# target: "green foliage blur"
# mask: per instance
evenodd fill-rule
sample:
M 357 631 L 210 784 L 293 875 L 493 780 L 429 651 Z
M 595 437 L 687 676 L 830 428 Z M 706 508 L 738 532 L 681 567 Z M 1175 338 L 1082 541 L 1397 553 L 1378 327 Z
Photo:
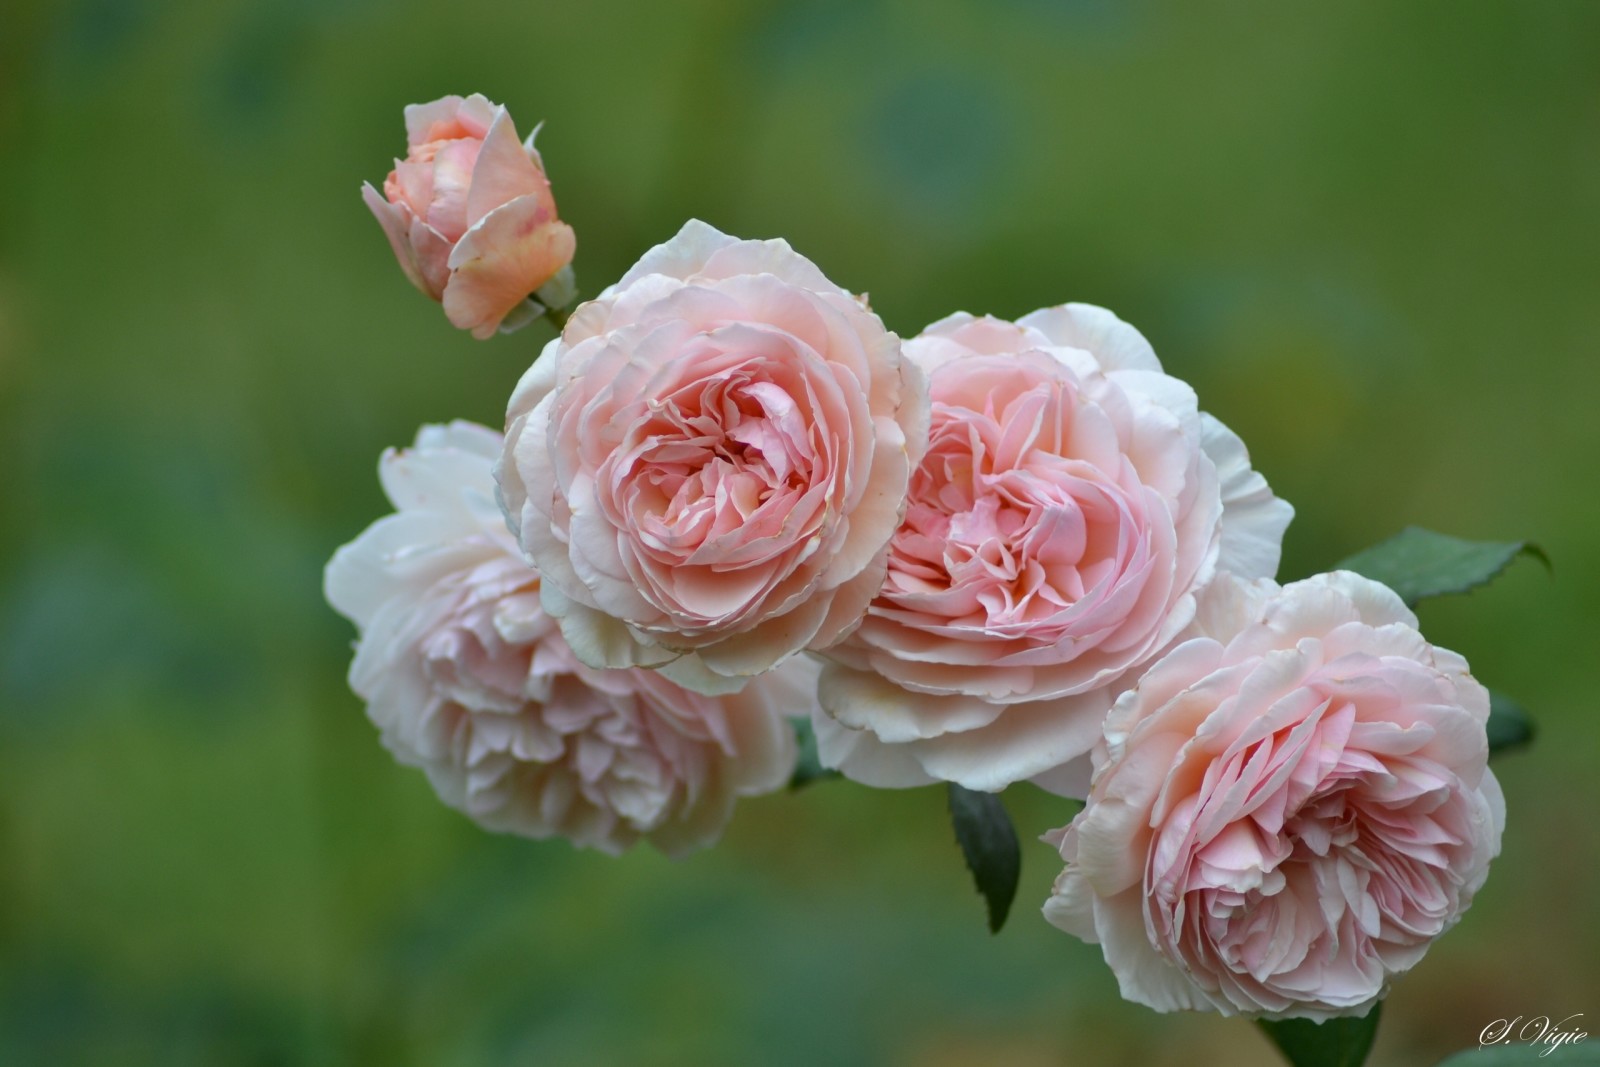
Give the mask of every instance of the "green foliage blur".
M 744 803 L 721 846 L 676 865 L 645 849 L 618 859 L 483 833 L 436 802 L 421 775 L 391 762 L 343 681 L 353 631 L 322 602 L 321 566 L 333 550 L 386 510 L 374 464 L 424 423 L 463 417 L 493 425 L 548 327 L 474 343 L 408 286 L 356 191 L 404 149 L 401 105 L 479 90 L 534 124 L 591 294 L 693 215 L 743 237 L 784 236 L 907 335 L 956 308 L 1012 316 L 1070 299 L 1103 303 L 1145 331 L 1167 365 L 1250 444 L 1256 466 L 1296 508 L 1283 575 L 1307 575 L 1411 523 L 1470 538 L 1538 541 L 1556 570 L 1521 563 L 1488 589 L 1423 605 L 1424 629 L 1538 717 L 1538 741 L 1496 762 L 1511 812 L 1504 851 L 1471 913 L 1392 991 L 1373 1065 L 1432 1064 L 1508 1015 L 1600 1015 L 1600 716 L 1596 698 L 1600 416 L 1600 4 L 1581 2 L 1118 3 L 1114 0 L 498 1 L 7 0 L 0 23 L 0 1065 L 642 1065 L 1273 1064 L 1255 1027 L 1209 1016 L 1159 1016 L 1122 1001 L 1098 954 L 1037 917 L 1059 862 L 1034 836 L 1067 821 L 1073 807 L 1024 786 L 1005 797 L 1023 837 L 1022 889 L 1008 927 L 992 938 L 949 829 L 942 789 L 874 793 L 839 780 Z

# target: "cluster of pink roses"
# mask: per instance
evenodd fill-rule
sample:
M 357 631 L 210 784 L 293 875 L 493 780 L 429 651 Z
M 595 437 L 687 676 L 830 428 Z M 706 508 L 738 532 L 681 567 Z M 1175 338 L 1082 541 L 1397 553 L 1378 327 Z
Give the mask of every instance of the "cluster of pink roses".
M 1487 695 L 1458 656 L 1428 645 L 1408 608 L 1386 587 L 1344 571 L 1278 587 L 1279 544 L 1293 511 L 1251 467 L 1245 445 L 1164 369 L 1144 336 L 1103 308 L 1069 303 L 1009 321 L 953 314 L 904 343 L 866 305 L 781 240 L 741 241 L 694 220 L 570 316 L 510 395 L 504 435 L 464 423 L 424 428 L 411 451 L 385 453 L 379 471 L 395 510 L 334 556 L 326 576 L 328 599 L 363 630 L 350 680 L 397 759 L 423 767 L 443 800 L 491 828 L 617 851 L 643 837 L 673 855 L 714 842 L 738 797 L 780 788 L 797 759 L 791 717 L 812 720 L 823 763 L 866 785 L 895 788 L 945 781 L 992 793 L 1022 780 L 1087 803 L 1070 825 L 1047 836 L 1066 862 L 1045 917 L 1104 950 L 1128 997 L 1155 1007 L 1312 1019 L 1364 1012 L 1466 907 L 1498 850 L 1504 807 L 1486 760 Z M 407 109 L 411 154 L 369 199 L 410 279 L 478 337 L 553 307 L 574 248 L 531 144 L 520 146 L 504 111 L 475 96 Z

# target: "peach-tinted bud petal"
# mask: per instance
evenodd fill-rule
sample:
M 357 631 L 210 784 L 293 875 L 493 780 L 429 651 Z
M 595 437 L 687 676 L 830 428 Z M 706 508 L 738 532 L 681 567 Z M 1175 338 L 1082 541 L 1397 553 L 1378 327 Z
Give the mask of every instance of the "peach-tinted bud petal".
M 457 328 L 468 329 L 479 339 L 489 338 L 509 311 L 571 260 L 576 240 L 571 228 L 553 217 L 535 195 L 514 200 L 489 213 L 457 243 L 449 258 L 451 275 L 443 297 L 446 315 Z
M 530 158 L 518 140 L 509 114 L 502 108 L 476 156 L 476 166 L 465 206 L 466 227 L 474 226 L 497 207 L 524 196 L 537 196 L 551 218 L 555 218 L 555 207 L 547 179 Z
M 437 300 L 442 294 L 442 287 L 436 292 L 430 285 L 420 265 L 410 237 L 409 213 L 405 208 L 396 206 L 383 198 L 369 183 L 364 183 L 362 190 L 363 199 L 379 222 L 405 275 L 418 290 Z
M 481 139 L 486 135 L 498 108 L 479 93 L 465 98 L 450 95 L 428 104 L 407 106 L 404 111 L 408 135 L 408 144 L 414 147 L 438 140 L 465 138 Z
M 455 95 L 450 95 L 429 103 L 409 105 L 403 108 L 409 145 L 414 146 L 438 139 L 438 131 L 453 123 L 455 114 L 463 103 L 463 98 Z
M 449 240 L 457 242 L 470 226 L 467 216 L 467 200 L 482 143 L 471 140 L 458 140 L 445 143 L 435 155 L 432 167 L 432 197 L 423 207 L 428 224 Z
M 410 224 L 409 241 L 416 265 L 426 284 L 425 292 L 433 299 L 441 301 L 450 277 L 449 258 L 453 247 L 452 243 L 419 218 L 413 218 Z

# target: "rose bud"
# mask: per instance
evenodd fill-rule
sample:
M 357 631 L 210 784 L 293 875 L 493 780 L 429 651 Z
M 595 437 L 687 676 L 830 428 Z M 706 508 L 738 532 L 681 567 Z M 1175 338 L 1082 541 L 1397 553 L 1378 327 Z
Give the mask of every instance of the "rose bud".
M 420 291 L 442 304 L 451 323 L 480 339 L 530 323 L 548 306 L 560 306 L 571 300 L 571 262 L 576 244 L 572 228 L 560 220 L 533 134 L 522 144 L 506 109 L 477 94 L 464 98 L 453 96 L 405 109 L 409 151 L 384 180 L 382 196 L 368 183 L 363 186 L 364 200 L 382 225 L 404 273 Z

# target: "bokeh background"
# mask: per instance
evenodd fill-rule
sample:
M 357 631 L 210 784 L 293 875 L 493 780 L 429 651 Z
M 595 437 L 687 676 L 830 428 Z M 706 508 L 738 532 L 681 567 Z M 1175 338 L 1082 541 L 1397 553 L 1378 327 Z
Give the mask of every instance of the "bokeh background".
M 1111 0 L 835 0 L 831 2 L 394 0 L 6 0 L 0 26 L 0 1063 L 77 1065 L 893 1064 L 1271 1064 L 1274 1055 L 1248 1024 L 1124 1005 L 1098 955 L 1037 917 L 1058 861 L 1030 836 L 1065 821 L 1072 809 L 1028 787 L 1006 794 L 1025 839 L 1023 888 L 1010 926 L 990 938 L 934 790 L 879 794 L 838 782 L 745 803 L 719 848 L 675 864 L 645 849 L 617 860 L 483 833 L 435 802 L 421 775 L 391 763 L 343 681 L 352 631 L 320 598 L 323 561 L 386 508 L 373 474 L 380 449 L 409 441 L 419 423 L 465 417 L 492 424 L 547 328 L 475 344 L 407 286 L 356 190 L 403 150 L 402 104 L 481 90 L 540 134 L 560 206 L 579 234 L 579 281 L 592 293 L 692 215 L 744 236 L 785 236 L 905 334 L 956 308 L 1011 316 L 1068 299 L 1102 302 L 1147 332 L 1168 365 L 1250 443 L 1257 466 L 1297 508 L 1283 574 L 1300 577 L 1412 522 L 1469 537 L 1537 540 L 1556 562 L 1553 576 L 1524 561 L 1492 588 L 1423 606 L 1424 628 L 1538 716 L 1536 747 L 1496 760 L 1511 808 L 1505 850 L 1472 912 L 1391 995 L 1373 1064 L 1430 1064 L 1510 1014 L 1600 1015 L 1600 699 L 1596 696 L 1600 415 L 1600 4 L 1574 2 L 1118 3 Z

